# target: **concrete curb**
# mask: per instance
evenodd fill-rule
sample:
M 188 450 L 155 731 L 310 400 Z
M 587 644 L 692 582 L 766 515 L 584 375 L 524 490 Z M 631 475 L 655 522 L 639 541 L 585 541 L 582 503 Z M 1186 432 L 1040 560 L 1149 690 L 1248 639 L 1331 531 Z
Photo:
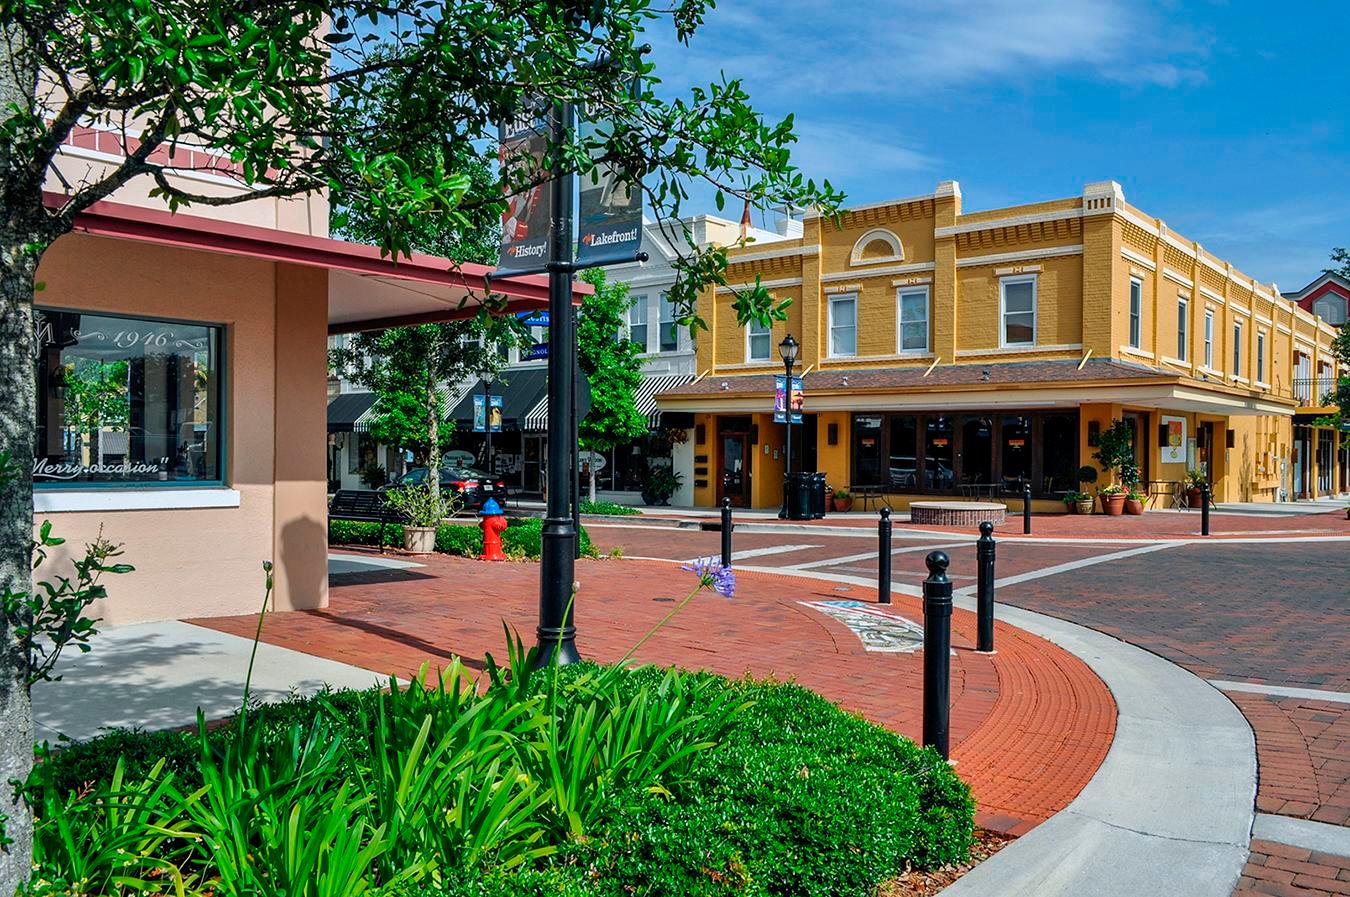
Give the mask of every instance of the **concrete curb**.
M 1257 814 L 1253 829 L 1253 838 L 1350 858 L 1350 828 L 1297 818 L 1265 814 Z
M 1246 860 L 1254 816 L 1256 761 L 1254 736 L 1244 717 L 1227 698 L 1200 678 L 1147 651 L 1082 626 L 1018 608 L 999 605 L 999 619 L 1058 644 L 1088 664 L 1109 687 L 1118 707 L 1116 736 L 1106 759 L 1080 795 L 1065 809 L 971 871 L 942 893 L 943 897 L 1000 897 L 1011 894 L 1034 894 L 1038 897 L 1139 897 L 1143 895 L 1185 894 L 1189 897 L 1230 897 Z M 974 602 L 964 598 L 957 603 L 971 610 Z
M 1189 897 L 1230 897 L 1247 859 L 1253 823 L 1257 772 L 1254 733 L 1238 709 L 1220 692 L 1203 679 L 1150 652 L 1078 624 L 1004 604 L 997 605 L 997 618 L 1054 643 L 1084 661 L 1108 686 L 1117 705 L 1117 727 L 1110 751 L 1090 782 L 1068 807 L 986 860 L 941 893 L 942 897 L 1005 897 L 1024 894 L 1039 897 L 1139 897 L 1174 894 Z M 743 569 L 875 587 L 875 579 L 796 570 L 756 567 Z M 956 596 L 956 606 L 974 612 L 974 596 Z

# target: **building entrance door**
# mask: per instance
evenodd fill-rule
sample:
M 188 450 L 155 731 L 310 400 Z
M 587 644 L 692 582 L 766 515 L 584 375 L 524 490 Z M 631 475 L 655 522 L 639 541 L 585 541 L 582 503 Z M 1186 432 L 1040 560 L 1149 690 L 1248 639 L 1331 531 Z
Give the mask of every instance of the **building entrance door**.
M 750 503 L 751 477 L 750 462 L 752 455 L 748 422 L 737 419 L 726 419 L 719 427 L 719 456 L 718 505 L 724 497 L 730 499 L 732 507 L 748 507 Z

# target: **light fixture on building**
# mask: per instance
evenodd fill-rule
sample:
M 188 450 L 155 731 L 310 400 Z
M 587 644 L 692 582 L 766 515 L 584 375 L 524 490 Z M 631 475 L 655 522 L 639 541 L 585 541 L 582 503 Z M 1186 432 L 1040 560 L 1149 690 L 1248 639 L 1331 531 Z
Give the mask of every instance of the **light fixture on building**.
M 985 367 L 982 371 L 982 376 L 981 378 L 983 382 L 989 382 L 991 378 L 991 370 Z

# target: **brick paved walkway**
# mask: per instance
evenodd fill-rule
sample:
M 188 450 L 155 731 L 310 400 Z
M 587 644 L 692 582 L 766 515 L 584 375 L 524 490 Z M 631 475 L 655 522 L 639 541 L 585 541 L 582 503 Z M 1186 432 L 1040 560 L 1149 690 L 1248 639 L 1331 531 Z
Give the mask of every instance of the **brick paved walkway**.
M 973 785 L 982 826 L 1019 835 L 1065 806 L 1089 780 L 1108 751 L 1116 711 L 1106 688 L 1085 664 L 1046 641 L 999 624 L 995 656 L 974 654 L 974 616 L 957 610 L 954 620 L 952 743 L 958 772 Z M 735 600 L 702 594 L 641 650 L 639 660 L 709 669 L 732 677 L 747 674 L 791 678 L 909 737 L 920 735 L 921 654 L 865 652 L 857 636 L 842 624 L 799 603 L 808 600 L 852 599 L 875 602 L 875 591 L 776 575 L 741 573 Z M 473 660 L 488 650 L 503 656 L 503 618 L 530 639 L 536 612 L 538 565 L 524 563 L 490 564 L 435 556 L 422 569 L 335 575 L 329 609 L 275 615 L 266 622 L 264 640 L 384 672 L 408 676 L 424 662 L 440 663 L 455 652 Z M 579 561 L 577 619 L 582 653 L 597 660 L 616 660 L 690 589 L 692 577 L 671 564 L 628 560 Z M 256 619 L 239 617 L 196 621 L 201 625 L 251 637 Z M 919 601 L 898 595 L 892 611 L 914 621 L 922 619 Z
M 1253 840 L 1249 859 L 1234 893 L 1234 897 L 1245 895 L 1272 895 L 1276 897 L 1350 897 L 1350 858 L 1340 857 L 1267 841 Z
M 1306 818 L 1335 825 L 1350 825 L 1350 704 L 1235 692 L 1228 694 L 1251 722 L 1256 733 L 1260 770 L 1257 809 L 1262 812 Z

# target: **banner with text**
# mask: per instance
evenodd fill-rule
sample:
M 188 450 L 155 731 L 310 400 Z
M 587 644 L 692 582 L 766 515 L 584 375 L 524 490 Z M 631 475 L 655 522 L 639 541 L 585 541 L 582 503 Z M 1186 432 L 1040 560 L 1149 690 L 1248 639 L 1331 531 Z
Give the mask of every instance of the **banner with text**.
M 499 161 L 502 167 L 506 196 L 498 264 L 503 269 L 539 268 L 547 262 L 552 213 L 551 195 L 544 161 L 549 131 L 547 107 L 539 103 L 529 103 L 519 116 L 500 126 Z
M 643 201 L 640 185 L 624 181 L 612 167 L 600 159 L 598 150 L 592 147 L 591 154 L 596 166 L 592 171 L 580 176 L 578 234 L 576 261 L 582 267 L 622 261 L 632 261 L 641 244 Z M 594 121 L 581 109 L 579 119 L 579 132 L 583 141 L 602 140 L 609 126 L 605 121 Z
M 791 422 L 797 424 L 802 422 L 803 396 L 803 379 L 799 376 L 791 377 L 791 395 L 788 394 L 787 377 L 783 375 L 776 375 L 775 380 L 774 422 L 783 424 L 788 418 L 788 408 L 791 412 Z

